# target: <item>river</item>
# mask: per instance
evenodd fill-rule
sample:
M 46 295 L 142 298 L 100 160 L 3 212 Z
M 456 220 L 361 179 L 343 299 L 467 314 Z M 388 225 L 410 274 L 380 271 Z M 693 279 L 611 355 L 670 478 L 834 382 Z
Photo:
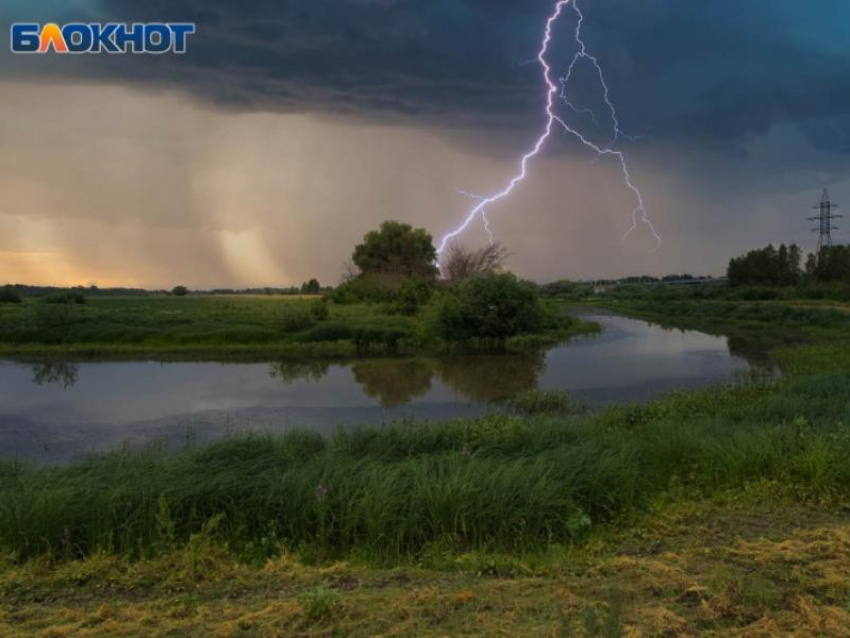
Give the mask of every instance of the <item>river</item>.
M 669 330 L 638 320 L 605 314 L 584 314 L 581 318 L 602 323 L 603 331 L 597 336 L 579 338 L 549 350 L 519 354 L 495 354 L 363 360 L 254 363 L 67 362 L 27 363 L 0 360 L 0 458 L 29 460 L 38 464 L 62 463 L 85 454 L 126 445 L 139 446 L 156 440 L 172 446 L 201 442 L 243 431 L 282 431 L 297 427 L 329 432 L 339 426 L 382 423 L 405 419 L 443 419 L 474 416 L 500 408 L 498 402 L 529 389 L 565 390 L 594 408 L 615 402 L 640 402 L 670 391 L 698 388 L 735 379 L 752 367 L 745 350 L 730 347 L 729 339 L 696 331 Z

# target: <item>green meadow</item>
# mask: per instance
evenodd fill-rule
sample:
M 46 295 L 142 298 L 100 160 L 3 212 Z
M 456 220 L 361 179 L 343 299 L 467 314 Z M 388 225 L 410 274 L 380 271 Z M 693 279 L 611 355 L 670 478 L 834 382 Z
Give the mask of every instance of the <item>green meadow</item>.
M 432 352 L 446 350 L 450 346 L 434 333 L 435 303 L 403 315 L 391 304 L 364 303 L 334 304 L 315 296 L 192 295 L 181 298 L 169 295 L 127 296 L 86 295 L 84 303 L 50 303 L 42 298 L 29 297 L 16 304 L 0 304 L 0 355 L 26 357 L 148 357 L 160 359 L 265 359 L 284 356 L 312 356 L 333 357 Z M 550 344 L 596 329 L 591 325 L 559 314 L 550 303 L 549 321 L 535 333 L 518 335 L 498 345 L 510 348 Z M 483 344 L 465 344 L 476 348 Z

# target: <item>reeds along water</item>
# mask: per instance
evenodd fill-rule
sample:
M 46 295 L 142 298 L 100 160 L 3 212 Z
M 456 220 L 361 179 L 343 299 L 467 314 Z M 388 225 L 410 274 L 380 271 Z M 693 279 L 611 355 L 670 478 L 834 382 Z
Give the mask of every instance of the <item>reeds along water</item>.
M 850 436 L 843 424 L 850 409 L 850 373 L 835 372 L 674 395 L 647 405 L 614 407 L 600 413 L 550 416 L 495 415 L 473 420 L 341 430 L 329 439 L 303 431 L 279 438 L 256 436 L 233 439 L 173 454 L 154 447 L 141 453 L 118 452 L 65 467 L 36 469 L 8 463 L 0 466 L 0 549 L 21 559 L 48 554 L 59 559 L 102 551 L 141 556 L 153 555 L 166 546 L 184 543 L 204 529 L 238 553 L 249 555 L 261 546 L 275 552 L 285 548 L 334 556 L 356 553 L 388 559 L 411 556 L 437 545 L 455 549 L 521 551 L 580 541 L 598 526 L 640 510 L 673 483 L 705 494 L 765 479 L 795 492 L 828 497 L 846 496 L 850 488 Z

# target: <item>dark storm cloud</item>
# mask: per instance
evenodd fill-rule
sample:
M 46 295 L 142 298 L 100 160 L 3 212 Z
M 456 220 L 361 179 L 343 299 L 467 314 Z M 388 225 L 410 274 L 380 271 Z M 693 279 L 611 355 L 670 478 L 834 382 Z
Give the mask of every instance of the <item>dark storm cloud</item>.
M 457 226 L 471 205 L 453 189 L 497 193 L 516 169 L 516 158 L 541 131 L 543 87 L 535 58 L 551 0 L 6 0 L 0 39 L 0 270 L 22 281 L 164 286 L 177 280 L 193 285 L 260 285 L 297 282 L 313 276 L 331 282 L 353 243 L 384 219 L 397 218 L 431 229 L 437 237 Z M 850 182 L 840 174 L 850 166 L 850 4 L 844 0 L 581 0 L 587 18 L 585 38 L 605 69 L 626 132 L 646 135 L 627 148 L 631 169 L 664 242 L 664 250 L 648 255 L 654 244 L 646 232 L 619 246 L 634 204 L 615 161 L 598 160 L 568 137 L 553 137 L 522 188 L 490 212 L 492 222 L 515 254 L 512 269 L 535 278 L 618 276 L 638 272 L 721 272 L 731 256 L 767 242 L 813 242 L 807 218 L 824 185 L 834 186 L 835 200 L 846 202 Z M 8 48 L 8 21 L 196 21 L 199 27 L 185 56 L 13 56 Z M 568 7 L 556 30 L 549 59 L 555 72 L 562 73 L 576 49 L 571 37 L 577 17 Z M 576 73 L 571 99 L 604 114 L 595 75 L 586 67 Z M 610 123 L 601 119 L 598 132 L 587 118 L 581 128 L 602 143 L 610 139 Z M 469 242 L 484 241 L 483 228 L 471 228 Z
M 181 88 L 211 103 L 235 109 L 325 113 L 371 119 L 413 121 L 423 125 L 512 128 L 525 121 L 534 126 L 541 87 L 538 67 L 521 64 L 536 55 L 542 26 L 554 3 L 542 0 L 224 0 L 103 0 L 85 5 L 87 15 L 116 20 L 191 20 L 199 25 L 187 55 L 115 59 L 107 56 L 47 60 L 57 78 L 72 73 L 94 78 Z M 814 3 L 785 0 L 584 0 L 587 42 L 605 66 L 625 127 L 635 134 L 650 129 L 650 139 L 681 146 L 743 155 L 745 145 L 777 125 L 792 122 L 811 145 L 831 153 L 850 153 L 850 5 L 844 0 L 818 0 Z M 555 69 L 562 68 L 573 51 L 569 37 L 576 16 L 568 8 L 551 53 Z M 574 100 L 598 108 L 591 75 L 579 75 Z M 12 75 L 44 73 L 45 59 L 30 59 L 3 66 Z M 26 17 L 27 9 L 21 4 L 14 17 Z

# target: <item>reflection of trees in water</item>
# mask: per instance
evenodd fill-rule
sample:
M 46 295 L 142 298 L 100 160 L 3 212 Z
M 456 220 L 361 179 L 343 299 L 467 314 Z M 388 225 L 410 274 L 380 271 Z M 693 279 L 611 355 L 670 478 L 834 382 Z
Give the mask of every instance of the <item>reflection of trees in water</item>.
M 354 364 L 351 369 L 355 379 L 362 387 L 367 396 L 380 399 L 383 407 L 396 407 L 408 403 L 415 398 L 424 395 L 430 390 L 434 371 L 432 362 L 421 359 L 400 359 L 398 360 L 386 360 L 364 361 Z
M 797 343 L 796 339 L 789 339 L 787 334 L 777 329 L 755 330 L 736 327 L 722 326 L 716 323 L 689 321 L 687 326 L 677 325 L 667 322 L 662 323 L 646 320 L 647 325 L 660 328 L 667 332 L 678 332 L 682 334 L 696 331 L 710 336 L 726 339 L 729 352 L 731 356 L 743 359 L 752 367 L 762 373 L 776 374 L 780 372 L 778 365 L 768 353 L 774 348 L 781 345 Z
M 520 392 L 537 389 L 539 376 L 545 370 L 545 351 L 512 354 L 496 355 L 472 355 L 446 358 L 438 361 L 438 373 L 442 381 L 470 399 L 483 402 L 489 402 L 507 399 Z
M 329 362 L 321 361 L 290 361 L 286 362 L 274 363 L 270 365 L 269 373 L 271 377 L 281 379 L 283 382 L 288 384 L 300 381 L 318 382 L 328 373 L 330 366 Z
M 78 380 L 79 367 L 77 364 L 60 362 L 49 362 L 32 366 L 32 382 L 38 385 L 55 384 L 60 384 L 66 389 L 73 386 Z
M 510 398 L 520 392 L 536 389 L 540 375 L 545 367 L 545 351 L 513 354 L 460 355 L 434 359 L 421 358 L 361 360 L 350 365 L 354 379 L 362 388 L 365 395 L 377 399 L 387 408 L 401 406 L 429 392 L 435 376 L 471 401 L 490 402 Z M 270 375 L 287 383 L 302 381 L 319 382 L 329 371 L 331 363 L 320 361 L 296 361 L 271 364 Z
M 772 374 L 779 374 L 780 370 L 778 364 L 772 358 L 769 353 L 771 349 L 783 343 L 782 339 L 768 333 L 758 336 L 752 334 L 728 336 L 727 341 L 730 355 L 743 359 L 755 370 Z

